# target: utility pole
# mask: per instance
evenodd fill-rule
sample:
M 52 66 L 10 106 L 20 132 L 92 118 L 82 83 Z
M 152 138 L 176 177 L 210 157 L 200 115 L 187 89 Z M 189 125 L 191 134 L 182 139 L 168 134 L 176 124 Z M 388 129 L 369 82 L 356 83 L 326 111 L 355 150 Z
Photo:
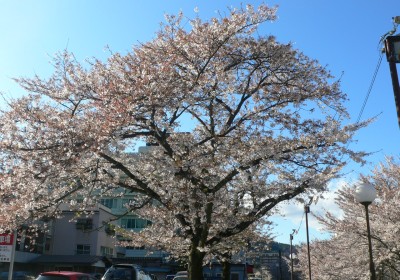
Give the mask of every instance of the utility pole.
M 400 127 L 400 89 L 399 80 L 398 76 L 396 63 L 400 63 L 400 35 L 399 34 L 392 36 L 386 36 L 382 39 L 385 39 L 385 51 L 388 63 L 389 63 L 389 67 L 392 81 L 392 85 L 394 94 L 396 108 L 399 127 Z M 393 17 L 394 29 L 387 33 L 391 35 L 395 33 L 398 24 L 400 24 L 400 16 L 395 16 L 397 17 Z

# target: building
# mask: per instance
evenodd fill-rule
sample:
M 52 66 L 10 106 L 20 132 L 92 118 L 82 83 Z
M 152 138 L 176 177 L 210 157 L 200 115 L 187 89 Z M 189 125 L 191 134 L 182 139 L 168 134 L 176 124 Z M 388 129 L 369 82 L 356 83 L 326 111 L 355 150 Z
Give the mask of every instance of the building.
M 19 230 L 18 240 L 15 251 L 14 271 L 28 271 L 35 275 L 43 271 L 58 270 L 63 270 L 78 271 L 90 273 L 103 273 L 107 267 L 111 265 L 110 259 L 116 255 L 115 250 L 115 241 L 114 234 L 111 233 L 105 223 L 115 218 L 107 207 L 99 205 L 91 210 L 91 216 L 77 216 L 76 212 L 68 210 L 67 206 L 61 207 L 62 215 L 59 219 L 55 219 L 47 222 L 47 230 L 36 232 L 34 242 L 27 232 L 23 229 Z M 0 271 L 8 271 L 9 267 L 9 262 L 0 264 Z
M 90 209 L 90 215 L 84 215 L 77 216 L 76 212 L 69 210 L 66 206 L 62 211 L 62 217 L 53 221 L 49 231 L 50 245 L 46 253 L 50 255 L 79 255 L 102 256 L 110 258 L 116 256 L 115 251 L 115 240 L 113 231 L 109 231 L 108 222 L 116 218 L 111 212 L 110 209 L 100 204 L 93 209 Z
M 265 279 L 277 280 L 284 279 L 291 279 L 291 269 L 289 265 L 290 261 L 290 245 L 276 242 L 272 242 L 268 244 L 268 250 L 262 251 L 256 251 L 250 252 L 247 261 L 253 265 L 254 269 L 254 275 L 257 279 L 262 275 L 268 275 L 269 278 Z M 293 274 L 293 279 L 300 279 L 300 274 L 297 272 Z M 295 246 L 293 246 L 293 253 L 297 252 Z
M 110 209 L 111 213 L 115 216 L 123 216 L 114 222 L 116 225 L 124 229 L 132 231 L 140 231 L 151 223 L 150 221 L 143 219 L 139 217 L 133 213 L 127 213 L 127 206 L 135 201 L 135 194 L 131 193 L 126 193 L 121 197 L 114 197 L 104 198 L 100 199 L 100 204 Z M 120 247 L 116 246 L 116 257 L 137 258 L 139 259 L 144 258 L 158 258 L 162 259 L 169 255 L 164 252 L 155 250 L 151 250 L 151 254 L 145 247 Z

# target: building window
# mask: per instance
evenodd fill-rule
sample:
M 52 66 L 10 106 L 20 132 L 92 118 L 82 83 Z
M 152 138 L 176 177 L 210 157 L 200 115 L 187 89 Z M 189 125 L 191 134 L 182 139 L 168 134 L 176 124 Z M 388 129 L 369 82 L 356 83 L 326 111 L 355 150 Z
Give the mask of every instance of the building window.
M 100 252 L 102 256 L 111 257 L 113 256 L 113 248 L 105 247 L 106 246 L 101 246 L 100 248 Z
M 239 280 L 239 273 L 231 273 L 231 278 L 229 279 L 234 280 Z
M 124 218 L 122 219 L 121 220 L 121 227 L 127 229 L 142 229 L 151 224 L 151 222 L 144 219 L 138 218 Z
M 77 219 L 76 224 L 76 229 L 83 230 L 89 230 L 93 228 L 93 224 L 92 219 L 88 218 L 83 218 L 85 219 Z
M 136 219 L 136 228 L 145 228 L 147 225 L 147 220 L 143 219 Z
M 124 248 L 131 250 L 145 250 L 145 246 L 139 246 L 141 247 L 135 246 L 127 246 Z
M 132 219 L 125 218 L 121 219 L 121 227 L 127 229 L 131 229 L 135 228 L 135 219 Z
M 108 198 L 106 199 L 100 199 L 100 203 L 105 206 L 111 209 L 113 209 L 117 208 L 117 199 Z
M 78 244 L 76 250 L 76 254 L 79 255 L 90 255 L 90 245 L 84 244 Z

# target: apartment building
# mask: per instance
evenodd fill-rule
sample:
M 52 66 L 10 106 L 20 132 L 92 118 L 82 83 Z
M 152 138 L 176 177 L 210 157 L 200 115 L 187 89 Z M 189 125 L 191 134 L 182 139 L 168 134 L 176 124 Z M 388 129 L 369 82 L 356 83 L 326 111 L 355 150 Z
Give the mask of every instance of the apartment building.
M 87 272 L 100 273 L 104 272 L 107 267 L 111 265 L 111 259 L 116 256 L 115 245 L 116 240 L 114 234 L 106 227 L 106 222 L 113 220 L 115 217 L 107 207 L 100 204 L 96 207 L 90 209 L 91 215 L 77 215 L 76 211 L 72 211 L 66 206 L 61 207 L 62 213 L 61 217 L 57 219 L 46 221 L 44 229 L 33 233 L 22 227 L 18 232 L 18 237 L 15 248 L 14 271 L 27 271 L 34 276 L 43 271 L 56 270 L 69 270 Z M 0 262 L 0 271 L 5 272 L 9 271 L 10 261 L 6 262 Z

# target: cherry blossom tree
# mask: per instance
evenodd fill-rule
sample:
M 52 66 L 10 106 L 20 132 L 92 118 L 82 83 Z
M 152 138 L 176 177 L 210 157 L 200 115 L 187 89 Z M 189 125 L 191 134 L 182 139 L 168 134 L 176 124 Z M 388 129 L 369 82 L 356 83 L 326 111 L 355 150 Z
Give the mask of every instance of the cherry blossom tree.
M 129 231 L 120 228 L 116 229 L 118 233 L 125 241 L 120 244 L 126 246 L 130 245 L 141 246 L 145 244 L 150 248 L 169 252 L 173 258 L 179 259 L 183 263 L 187 262 L 188 254 L 190 251 L 191 245 L 190 241 L 183 243 L 181 238 L 185 235 L 180 225 L 176 223 L 176 218 L 171 214 L 169 210 L 152 205 L 149 207 L 143 207 L 140 205 L 134 209 L 135 213 L 152 221 L 152 226 L 139 231 Z M 230 264 L 246 262 L 248 257 L 254 258 L 258 253 L 262 253 L 269 249 L 269 245 L 273 238 L 271 234 L 274 225 L 268 220 L 268 213 L 264 217 L 254 222 L 241 232 L 222 239 L 218 243 L 206 246 L 201 249 L 204 254 L 203 263 L 207 265 L 216 261 L 220 262 L 222 266 L 222 279 L 230 279 Z M 233 227 L 236 225 L 234 212 L 223 216 L 230 218 L 225 222 L 227 227 Z
M 328 240 L 317 240 L 311 244 L 311 257 L 312 273 L 318 279 L 370 279 L 368 245 L 364 207 L 354 199 L 354 193 L 355 189 L 352 185 L 338 191 L 336 202 L 344 214 L 339 217 L 334 213 L 328 212 L 324 215 L 317 217 L 321 224 L 332 234 L 332 238 Z M 379 279 L 398 279 L 400 275 L 400 251 L 398 245 L 400 241 L 399 233 L 400 229 L 398 222 L 400 215 L 399 205 L 400 197 L 400 163 L 393 158 L 387 158 L 386 162 L 377 166 L 371 175 L 362 177 L 361 180 L 365 180 L 375 185 L 377 192 L 377 198 L 374 203 L 369 206 L 369 214 L 372 240 L 373 256 L 377 275 Z M 304 245 L 299 255 L 301 268 L 305 273 L 308 268 L 306 249 Z
M 344 103 L 348 97 L 340 89 L 340 82 L 334 79 L 327 69 L 289 44 L 281 44 L 272 36 L 262 36 L 258 30 L 259 24 L 276 19 L 276 9 L 261 5 L 257 9 L 249 5 L 243 8 L 229 10 L 228 15 L 204 21 L 199 18 L 187 19 L 182 14 L 166 17 L 167 21 L 151 41 L 135 46 L 126 54 L 112 53 L 106 62 L 94 59 L 83 65 L 66 50 L 54 59 L 54 73 L 49 77 L 19 78 L 15 80 L 28 92 L 25 97 L 9 100 L 9 107 L 2 111 L 0 127 L 1 168 L 3 178 L 0 189 L 2 200 L 1 212 L 3 229 L 14 227 L 15 213 L 22 219 L 42 218 L 55 214 L 60 203 L 68 203 L 80 210 L 97 202 L 99 197 L 115 195 L 115 190 L 123 189 L 137 194 L 136 208 L 140 216 L 153 222 L 146 230 L 148 242 L 158 241 L 181 251 L 188 261 L 190 279 L 202 279 L 201 269 L 207 253 L 226 240 L 245 231 L 255 223 L 272 212 L 280 202 L 324 191 L 328 181 L 338 176 L 342 167 L 350 160 L 363 163 L 364 153 L 348 149 L 354 133 L 368 123 L 344 124 L 348 117 Z M 148 152 L 135 154 L 138 145 L 145 142 L 155 144 Z

